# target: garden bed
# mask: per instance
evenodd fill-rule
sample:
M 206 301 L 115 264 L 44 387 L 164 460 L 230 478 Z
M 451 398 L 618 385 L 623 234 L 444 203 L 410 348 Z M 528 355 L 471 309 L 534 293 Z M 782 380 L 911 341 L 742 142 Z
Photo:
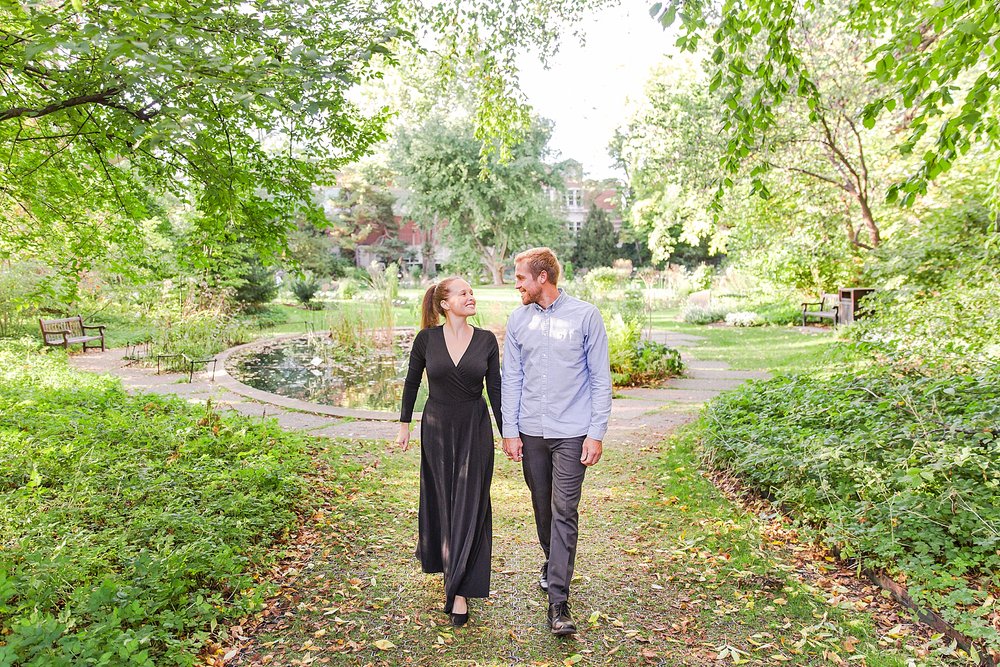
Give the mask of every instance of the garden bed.
M 276 425 L 188 404 L 180 399 L 146 395 L 128 396 L 116 380 L 71 371 L 62 353 L 39 354 L 30 344 L 0 343 L 0 589 L 0 664 L 45 665 L 107 664 L 130 665 L 189 664 L 217 624 L 258 610 L 269 591 L 253 574 L 269 557 L 269 549 L 297 524 L 306 499 L 309 441 L 280 431 Z
M 705 456 L 713 465 L 733 472 L 747 486 L 776 502 L 819 531 L 824 541 L 863 570 L 884 571 L 905 587 L 916 604 L 936 611 L 962 634 L 976 641 L 983 652 L 1000 652 L 1000 614 L 995 603 L 1000 594 L 1000 436 L 1000 372 L 931 378 L 896 374 L 871 367 L 865 375 L 842 375 L 823 380 L 804 376 L 789 376 L 752 384 L 722 396 L 708 408 L 703 418 Z

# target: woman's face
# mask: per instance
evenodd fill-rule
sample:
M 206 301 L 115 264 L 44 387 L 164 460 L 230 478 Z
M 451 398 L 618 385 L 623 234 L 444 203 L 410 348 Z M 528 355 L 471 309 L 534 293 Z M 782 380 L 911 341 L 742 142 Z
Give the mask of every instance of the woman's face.
M 476 303 L 471 286 L 465 281 L 461 279 L 457 279 L 448 284 L 449 294 L 447 299 L 442 302 L 442 308 L 446 314 L 464 317 L 470 317 L 476 315 Z

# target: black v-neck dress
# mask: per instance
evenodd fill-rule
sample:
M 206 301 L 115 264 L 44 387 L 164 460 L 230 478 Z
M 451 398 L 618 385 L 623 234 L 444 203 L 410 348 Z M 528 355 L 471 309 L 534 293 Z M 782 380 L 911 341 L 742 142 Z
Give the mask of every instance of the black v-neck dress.
M 492 519 L 490 493 L 494 459 L 493 434 L 483 393 L 484 380 L 497 425 L 501 425 L 501 381 L 498 343 L 494 333 L 475 327 L 467 349 L 456 366 L 448 352 L 442 326 L 420 330 L 414 340 L 404 385 L 400 422 L 410 422 L 423 371 L 427 371 L 429 395 L 424 408 L 420 429 L 421 463 L 417 556 L 425 573 L 443 572 L 446 598 L 445 609 L 450 613 L 455 595 L 483 598 L 489 594 L 492 542 Z

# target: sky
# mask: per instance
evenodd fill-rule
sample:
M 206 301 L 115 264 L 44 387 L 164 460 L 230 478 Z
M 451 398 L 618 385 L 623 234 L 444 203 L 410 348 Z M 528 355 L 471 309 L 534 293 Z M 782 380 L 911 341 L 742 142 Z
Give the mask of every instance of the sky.
M 587 39 L 583 47 L 572 37 L 565 38 L 559 52 L 550 62 L 550 67 L 547 71 L 536 58 L 522 57 L 521 87 L 537 113 L 556 122 L 550 147 L 558 151 L 560 159 L 572 158 L 581 162 L 588 177 L 598 179 L 608 177 L 624 177 L 623 173 L 613 167 L 606 148 L 614 132 L 627 118 L 627 100 L 640 98 L 651 67 L 671 51 L 672 39 L 648 13 L 650 3 L 640 0 L 622 0 L 621 5 L 594 14 L 582 24 Z

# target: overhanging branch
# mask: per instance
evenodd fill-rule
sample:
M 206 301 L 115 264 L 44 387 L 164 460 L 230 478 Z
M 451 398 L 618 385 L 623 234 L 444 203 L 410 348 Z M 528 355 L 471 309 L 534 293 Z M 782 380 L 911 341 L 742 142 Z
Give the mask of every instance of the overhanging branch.
M 116 97 L 122 93 L 122 88 L 115 87 L 96 93 L 68 98 L 40 108 L 16 107 L 0 112 L 0 122 L 20 117 L 37 118 L 68 109 L 91 104 L 96 104 L 123 111 L 142 121 L 152 120 L 158 112 L 149 113 L 149 107 L 137 110 L 131 109 L 124 105 L 115 101 Z

